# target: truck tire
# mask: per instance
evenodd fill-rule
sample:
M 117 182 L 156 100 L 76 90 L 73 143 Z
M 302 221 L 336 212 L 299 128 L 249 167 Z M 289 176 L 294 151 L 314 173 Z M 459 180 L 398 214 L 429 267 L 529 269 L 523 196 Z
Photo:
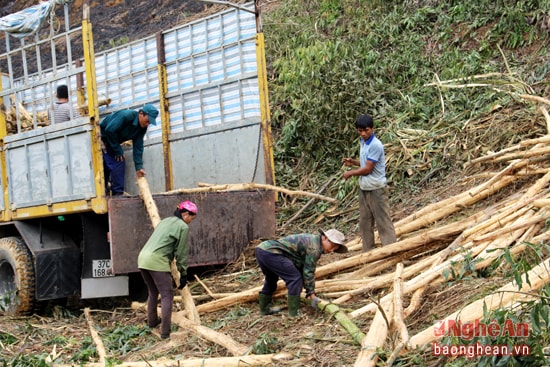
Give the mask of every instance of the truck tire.
M 11 316 L 31 314 L 34 307 L 35 280 L 33 263 L 31 254 L 21 237 L 6 237 L 0 239 L 0 314 L 13 315 Z

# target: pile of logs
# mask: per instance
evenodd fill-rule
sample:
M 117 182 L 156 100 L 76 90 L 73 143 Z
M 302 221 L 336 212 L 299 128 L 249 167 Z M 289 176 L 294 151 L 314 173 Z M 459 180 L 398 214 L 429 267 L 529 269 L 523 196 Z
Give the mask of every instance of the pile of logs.
M 21 103 L 16 103 L 14 96 L 12 94 L 10 109 L 5 112 L 7 134 L 14 134 L 18 132 L 18 121 L 17 117 L 19 114 L 20 132 L 26 131 L 34 129 L 34 118 L 33 114 L 29 113 Z M 39 127 L 49 126 L 49 119 L 47 111 L 41 111 L 36 113 L 36 125 Z
M 486 181 L 453 197 L 433 203 L 395 223 L 398 242 L 361 253 L 360 238 L 355 238 L 347 244 L 351 251 L 347 257 L 316 269 L 316 293 L 324 299 L 319 303 L 319 309 L 334 316 L 335 320 L 350 334 L 358 345 L 355 366 L 375 366 L 378 360 L 377 348 L 387 348 L 389 336 L 396 335 L 400 343 L 389 347 L 393 352 L 388 363 L 400 353 L 416 348 L 426 348 L 438 338 L 432 325 L 410 337 L 407 325 L 407 318 L 420 308 L 427 291 L 434 286 L 443 286 L 456 279 L 457 274 L 477 271 L 487 267 L 502 257 L 505 250 L 514 258 L 533 245 L 545 243 L 550 237 L 545 225 L 550 217 L 550 166 L 547 162 L 550 151 L 550 135 L 537 139 L 527 140 L 517 145 L 472 161 L 468 165 L 487 164 Z M 223 361 L 223 366 L 242 365 L 266 365 L 276 356 L 248 356 L 250 348 L 237 343 L 228 335 L 221 334 L 200 325 L 200 319 L 190 317 L 192 308 L 198 315 L 223 309 L 236 304 L 256 301 L 261 286 L 238 292 L 197 305 L 187 303 L 184 311 L 175 314 L 174 319 L 179 326 L 227 348 L 236 358 L 236 365 L 228 359 Z M 520 301 L 536 299 L 538 290 L 550 282 L 549 259 L 541 259 L 525 276 L 529 278 L 520 285 L 514 281 L 442 318 L 449 320 L 473 321 L 483 318 L 483 311 L 510 307 Z M 366 315 L 374 315 L 367 330 L 360 330 L 353 321 Z M 360 307 L 345 313 L 340 307 L 350 301 L 364 301 Z M 285 285 L 280 280 L 276 296 L 284 297 L 286 293 Z M 516 192 L 498 201 L 493 200 L 506 189 Z M 370 301 L 364 294 L 378 293 L 378 302 Z M 199 361 L 205 366 L 216 366 L 214 359 Z M 490 167 L 504 165 L 505 169 L 489 173 Z M 492 205 L 480 205 L 486 198 L 491 198 Z M 150 197 L 142 196 L 146 203 L 152 201 Z M 150 360 L 151 365 L 161 366 L 165 362 L 154 363 Z M 530 184 L 518 185 L 519 179 Z

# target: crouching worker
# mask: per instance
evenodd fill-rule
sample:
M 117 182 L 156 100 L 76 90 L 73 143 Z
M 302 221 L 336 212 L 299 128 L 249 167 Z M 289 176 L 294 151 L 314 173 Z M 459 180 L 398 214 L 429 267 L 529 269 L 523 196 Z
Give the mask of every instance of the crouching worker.
M 175 257 L 180 276 L 180 282 L 179 289 L 183 289 L 187 281 L 188 237 L 189 229 L 188 224 L 196 218 L 197 208 L 192 201 L 183 201 L 178 206 L 173 215 L 160 221 L 138 256 L 138 266 L 148 290 L 147 311 L 147 323 L 149 327 L 154 327 L 160 324 L 161 337 L 165 339 L 170 337 L 172 311 L 174 294 L 172 278 L 170 268 L 172 261 Z M 158 317 L 157 308 L 159 293 L 161 300 L 161 318 Z
M 285 283 L 288 290 L 288 314 L 293 317 L 298 315 L 300 303 L 300 294 L 303 286 L 306 290 L 306 298 L 311 299 L 311 304 L 315 307 L 318 300 L 315 295 L 315 283 L 314 276 L 317 263 L 321 255 L 333 252 L 344 253 L 349 252 L 345 244 L 345 235 L 335 229 L 330 229 L 326 232 L 319 230 L 320 234 L 300 234 L 290 235 L 277 240 L 268 240 L 260 243 L 255 250 L 256 260 L 265 277 L 263 287 L 259 295 L 260 312 L 263 316 L 279 311 L 270 307 L 273 295 L 276 290 L 278 279 L 281 278 Z

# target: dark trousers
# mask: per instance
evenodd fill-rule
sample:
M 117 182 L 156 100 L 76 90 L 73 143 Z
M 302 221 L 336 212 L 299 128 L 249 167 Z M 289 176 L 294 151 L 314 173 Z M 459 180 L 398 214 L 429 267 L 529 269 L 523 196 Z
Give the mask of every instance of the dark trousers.
M 120 162 L 116 161 L 114 157 L 114 153 L 112 156 L 108 151 L 103 153 L 103 161 L 105 178 L 106 192 L 107 194 L 110 183 L 110 188 L 112 195 L 119 195 L 123 194 L 124 190 L 125 174 L 125 162 L 124 160 Z
M 291 260 L 281 254 L 271 252 L 256 248 L 255 253 L 256 259 L 265 277 L 264 284 L 261 293 L 268 295 L 272 295 L 276 290 L 277 286 L 277 282 L 279 278 L 283 279 L 287 287 L 289 296 L 299 296 L 303 285 L 302 274 L 296 267 Z
M 172 278 L 170 272 L 162 272 L 140 269 L 141 274 L 148 289 L 147 312 L 147 322 L 150 327 L 158 323 L 157 307 L 159 293 L 161 300 L 161 334 L 165 335 L 170 334 L 171 326 L 171 320 L 174 292 L 172 285 Z

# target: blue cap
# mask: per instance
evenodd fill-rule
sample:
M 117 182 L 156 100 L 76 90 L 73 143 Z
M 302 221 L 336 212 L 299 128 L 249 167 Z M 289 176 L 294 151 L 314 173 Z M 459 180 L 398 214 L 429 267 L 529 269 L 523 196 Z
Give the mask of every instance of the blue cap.
M 156 119 L 159 114 L 159 112 L 153 105 L 149 104 L 145 104 L 141 109 L 144 113 L 148 115 L 148 119 L 151 125 L 156 125 Z

